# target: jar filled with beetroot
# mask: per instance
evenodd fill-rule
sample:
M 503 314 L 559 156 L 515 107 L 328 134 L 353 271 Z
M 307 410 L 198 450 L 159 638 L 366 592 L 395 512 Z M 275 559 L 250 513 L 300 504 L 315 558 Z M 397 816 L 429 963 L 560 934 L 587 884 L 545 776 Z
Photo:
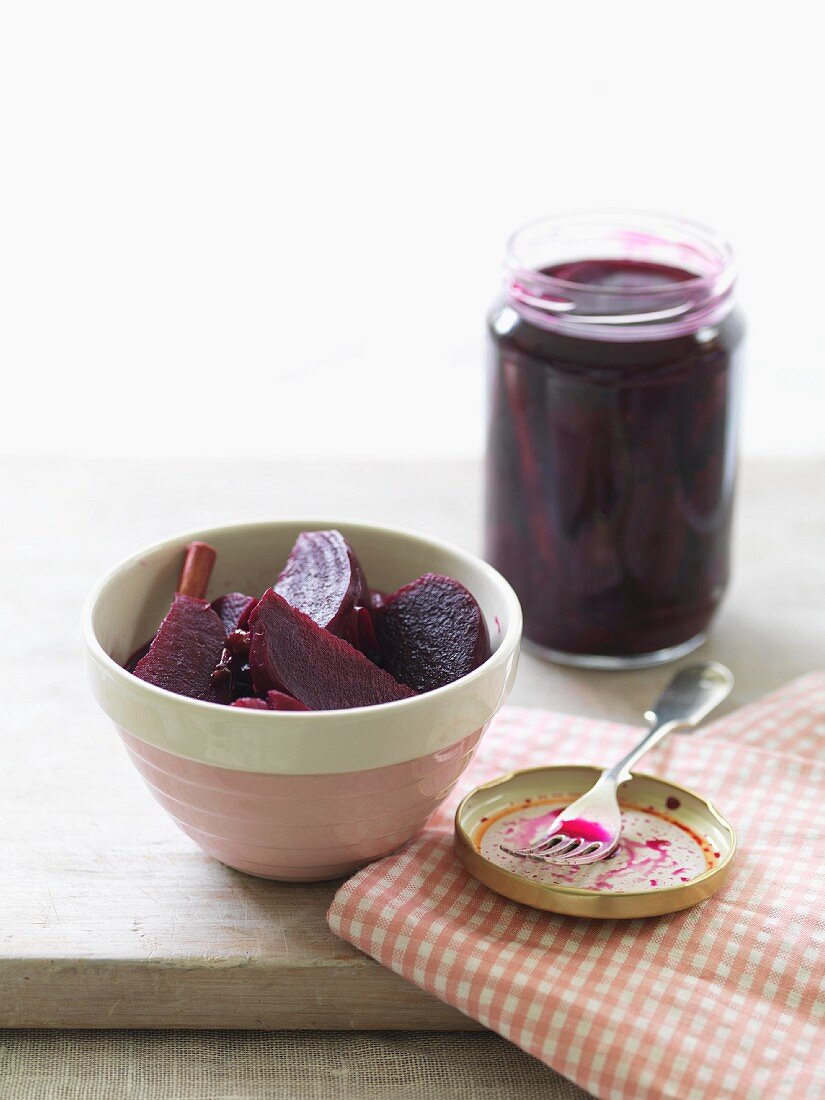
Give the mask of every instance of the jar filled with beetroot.
M 636 213 L 595 212 L 564 216 L 529 225 L 515 234 L 508 247 L 505 291 L 489 316 L 491 342 L 486 517 L 487 558 L 511 581 L 523 604 L 526 637 L 535 649 L 562 663 L 603 668 L 640 667 L 674 659 L 701 644 L 728 581 L 731 518 L 736 458 L 736 420 L 743 325 L 734 307 L 734 263 L 729 246 L 709 229 L 686 221 Z

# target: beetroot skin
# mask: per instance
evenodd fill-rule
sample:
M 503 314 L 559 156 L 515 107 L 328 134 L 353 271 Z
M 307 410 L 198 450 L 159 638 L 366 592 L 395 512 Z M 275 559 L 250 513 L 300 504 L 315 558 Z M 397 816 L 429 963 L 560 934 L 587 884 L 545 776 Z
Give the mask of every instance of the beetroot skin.
M 298 536 L 285 567 L 273 587 L 288 603 L 310 617 L 318 626 L 338 635 L 347 634 L 351 614 L 356 606 L 364 603 L 368 592 L 366 581 L 354 551 L 342 534 L 335 530 L 303 532 Z
M 268 590 L 255 609 L 251 620 L 252 638 L 250 650 L 250 664 L 256 692 L 262 694 L 274 689 L 288 694 L 314 710 L 330 710 L 374 705 L 410 697 L 415 693 L 374 664 L 352 646 L 319 626 L 312 618 L 292 606 L 274 590 Z
M 374 619 L 384 669 L 397 679 L 421 694 L 452 682 L 474 670 L 490 656 L 489 634 L 480 609 L 471 593 L 455 580 L 438 574 L 428 573 L 385 598 Z
M 223 702 L 222 694 L 211 677 L 221 657 L 227 634 L 221 620 L 208 601 L 184 595 L 177 594 L 147 653 L 135 666 L 134 675 L 147 682 L 180 695 L 209 702 Z

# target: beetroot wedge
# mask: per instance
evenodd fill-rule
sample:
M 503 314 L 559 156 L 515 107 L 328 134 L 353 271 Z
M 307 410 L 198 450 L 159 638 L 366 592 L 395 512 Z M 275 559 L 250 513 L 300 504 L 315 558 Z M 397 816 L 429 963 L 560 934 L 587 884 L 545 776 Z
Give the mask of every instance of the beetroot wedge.
M 147 653 L 135 666 L 134 675 L 149 683 L 180 695 L 209 702 L 225 702 L 211 675 L 221 658 L 226 638 L 224 626 L 208 601 L 185 595 L 177 594 Z
M 397 680 L 421 693 L 446 685 L 471 672 L 490 656 L 489 634 L 478 604 L 470 592 L 456 581 L 438 574 L 428 573 L 386 598 L 374 620 L 384 668 Z
M 273 587 L 290 605 L 306 614 L 319 626 L 339 635 L 347 635 L 352 610 L 366 601 L 368 589 L 361 567 L 351 546 L 341 533 L 335 530 L 303 532 L 298 536 L 285 567 Z
M 251 618 L 252 639 L 250 650 L 250 664 L 256 692 L 260 695 L 272 690 L 284 692 L 313 710 L 325 710 L 369 706 L 410 697 L 415 693 L 375 665 L 351 645 L 319 626 L 312 618 L 290 605 L 281 595 L 271 589 L 264 594 Z
M 340 631 L 339 635 L 374 662 L 380 665 L 380 649 L 375 631 L 373 611 L 367 606 L 356 606 L 350 614 L 346 628 Z
M 256 697 L 242 697 L 233 701 L 230 705 L 237 708 L 275 711 L 289 711 L 298 712 L 307 711 L 311 709 L 296 699 L 282 692 L 273 690 L 268 692 L 266 701 Z
M 240 628 L 245 626 L 257 600 L 240 592 L 231 592 L 215 599 L 211 605 L 222 621 L 227 635 Z
M 309 711 L 310 708 L 293 697 L 281 691 L 272 690 L 267 693 L 267 705 L 270 710 L 279 711 L 289 711 L 296 712 Z

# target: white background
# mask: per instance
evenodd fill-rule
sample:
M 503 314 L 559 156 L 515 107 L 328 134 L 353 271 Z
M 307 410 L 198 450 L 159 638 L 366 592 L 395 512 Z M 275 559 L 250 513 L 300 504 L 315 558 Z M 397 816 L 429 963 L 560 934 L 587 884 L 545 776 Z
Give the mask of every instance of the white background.
M 0 22 L 0 363 L 4 369 L 2 453 L 110 456 L 453 456 L 477 453 L 482 441 L 484 314 L 497 287 L 505 238 L 516 225 L 549 212 L 595 205 L 663 209 L 706 221 L 731 237 L 739 255 L 742 297 L 751 327 L 743 446 L 748 454 L 809 454 L 822 450 L 825 231 L 823 227 L 821 34 L 808 21 L 813 4 L 693 3 L 288 3 L 26 3 L 6 4 Z

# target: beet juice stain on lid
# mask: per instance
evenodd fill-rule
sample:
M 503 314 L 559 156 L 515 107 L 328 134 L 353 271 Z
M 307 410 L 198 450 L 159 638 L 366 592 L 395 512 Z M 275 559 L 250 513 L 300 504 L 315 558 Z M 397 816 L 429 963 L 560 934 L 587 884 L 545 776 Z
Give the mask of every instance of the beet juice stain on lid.
M 526 637 L 534 649 L 562 663 L 603 668 L 638 667 L 675 659 L 700 645 L 727 585 L 736 447 L 736 419 L 743 324 L 734 307 L 734 266 L 731 248 L 711 230 L 684 220 L 638 213 L 590 212 L 548 219 L 518 230 L 508 245 L 504 293 L 491 310 L 486 503 L 487 558 L 509 579 L 523 603 Z

